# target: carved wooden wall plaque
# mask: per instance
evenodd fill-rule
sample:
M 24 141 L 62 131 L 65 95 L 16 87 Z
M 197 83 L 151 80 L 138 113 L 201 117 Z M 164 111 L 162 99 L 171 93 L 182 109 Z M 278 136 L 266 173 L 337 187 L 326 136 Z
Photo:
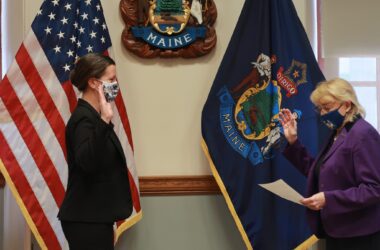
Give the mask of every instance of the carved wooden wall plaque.
M 213 26 L 217 17 L 217 11 L 216 6 L 213 0 L 154 0 L 150 1 L 146 0 L 121 0 L 120 5 L 120 9 L 122 17 L 125 23 L 125 27 L 122 34 L 122 42 L 127 49 L 142 58 L 152 58 L 159 57 L 170 58 L 174 57 L 193 58 L 202 56 L 208 53 L 215 47 L 217 39 L 216 33 Z

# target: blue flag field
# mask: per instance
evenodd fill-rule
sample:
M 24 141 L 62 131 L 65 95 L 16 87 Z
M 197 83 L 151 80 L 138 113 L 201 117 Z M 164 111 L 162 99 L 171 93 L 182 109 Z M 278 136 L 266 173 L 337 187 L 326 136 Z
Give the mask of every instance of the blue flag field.
M 304 207 L 278 197 L 258 185 L 282 179 L 299 192 L 304 194 L 306 178 L 282 156 L 281 151 L 285 144 L 282 128 L 278 120 L 278 114 L 281 108 L 289 108 L 298 118 L 298 131 L 300 140 L 313 154 L 317 151 L 320 126 L 309 97 L 316 85 L 324 79 L 314 55 L 303 26 L 298 17 L 292 0 L 246 0 L 239 19 L 203 109 L 202 122 L 203 149 L 208 157 L 213 174 L 223 194 L 232 215 L 248 249 L 263 250 L 275 250 L 304 249 L 317 241 L 307 225 Z

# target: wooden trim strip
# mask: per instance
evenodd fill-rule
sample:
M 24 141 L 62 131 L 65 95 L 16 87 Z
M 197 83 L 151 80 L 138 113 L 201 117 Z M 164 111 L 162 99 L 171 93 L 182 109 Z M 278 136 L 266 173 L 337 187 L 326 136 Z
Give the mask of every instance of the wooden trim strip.
M 149 196 L 172 195 L 199 195 L 216 194 L 220 194 L 220 190 L 213 176 L 209 175 L 203 175 L 199 176 L 150 176 L 140 177 L 139 180 L 140 190 L 141 196 Z
M 213 176 L 209 175 L 204 175 L 200 176 L 147 176 L 139 178 L 140 192 L 142 196 L 148 196 L 171 195 L 199 195 L 216 194 L 220 194 L 219 188 L 215 181 Z M 5 181 L 3 177 L 0 172 L 0 188 L 5 187 Z

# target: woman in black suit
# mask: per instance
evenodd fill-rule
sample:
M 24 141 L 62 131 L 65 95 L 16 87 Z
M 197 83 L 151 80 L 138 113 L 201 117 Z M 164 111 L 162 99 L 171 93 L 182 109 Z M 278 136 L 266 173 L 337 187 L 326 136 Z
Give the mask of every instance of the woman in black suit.
M 70 76 L 71 81 L 83 94 L 70 118 L 66 127 L 66 139 L 67 157 L 69 172 L 68 183 L 66 193 L 58 215 L 65 235 L 68 241 L 71 250 L 100 249 L 105 250 L 114 249 L 113 238 L 113 225 L 116 221 L 126 219 L 132 213 L 132 203 L 125 156 L 121 145 L 113 129 L 113 125 L 111 121 L 113 114 L 111 103 L 116 96 L 118 91 L 115 63 L 111 58 L 100 54 L 88 54 L 78 60 Z

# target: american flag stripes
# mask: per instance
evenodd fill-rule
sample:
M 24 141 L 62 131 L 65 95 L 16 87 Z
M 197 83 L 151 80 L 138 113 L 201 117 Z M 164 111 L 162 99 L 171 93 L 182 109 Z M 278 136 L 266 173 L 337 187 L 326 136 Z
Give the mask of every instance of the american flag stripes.
M 65 125 L 76 104 L 79 94 L 69 82 L 69 73 L 75 61 L 79 57 L 91 52 L 105 53 L 109 54 L 112 46 L 100 1 L 96 0 L 44 0 L 32 24 L 31 29 L 20 47 L 11 66 L 0 84 L 0 168 L 28 224 L 40 245 L 44 249 L 69 249 L 57 217 L 58 210 L 64 196 L 68 174 L 65 145 Z M 126 229 L 138 221 L 142 215 L 139 197 L 138 178 L 135 168 L 131 133 L 127 113 L 120 93 L 114 104 L 114 128 L 122 144 L 127 160 L 134 207 L 133 213 L 126 221 L 118 222 L 115 226 L 116 238 Z

